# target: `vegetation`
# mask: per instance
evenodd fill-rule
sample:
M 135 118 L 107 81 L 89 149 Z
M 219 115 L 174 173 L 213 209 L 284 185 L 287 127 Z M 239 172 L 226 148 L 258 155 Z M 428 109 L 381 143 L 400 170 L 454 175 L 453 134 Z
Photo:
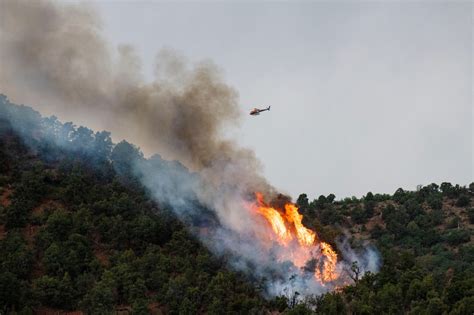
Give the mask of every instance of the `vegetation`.
M 381 253 L 383 263 L 380 271 L 376 274 L 368 274 L 354 284 L 334 293 L 325 295 L 314 300 L 303 303 L 307 308 L 316 308 L 317 313 L 326 314 L 339 314 L 343 313 L 360 314 L 474 314 L 474 270 L 473 209 L 474 183 L 467 188 L 445 182 L 440 185 L 432 184 L 423 187 L 418 191 L 406 191 L 399 188 L 392 196 L 369 193 L 361 199 L 349 198 L 339 201 L 323 196 L 309 203 L 305 194 L 299 196 L 298 202 L 305 215 L 305 225 L 319 229 L 322 238 L 330 241 L 343 229 L 350 229 L 352 236 L 351 242 L 354 247 L 369 241 L 375 244 Z
M 180 314 L 213 313 L 258 313 L 265 309 L 267 303 L 256 288 L 241 275 L 226 268 L 225 260 L 214 258 L 187 230 L 169 210 L 156 204 L 130 174 L 131 155 L 140 154 L 137 148 L 125 142 L 113 146 L 108 133 L 94 133 L 86 128 L 59 124 L 56 119 L 43 120 L 29 108 L 4 104 L 0 104 L 0 276 L 0 314 L 65 311 L 79 310 L 92 314 L 107 314 L 117 310 L 128 311 L 137 314 L 159 313 Z M 49 132 L 55 130 L 54 144 Z
M 137 148 L 126 142 L 114 145 L 108 132 L 95 132 L 69 123 L 61 124 L 54 117 L 45 119 L 29 108 L 12 105 L 0 95 L 0 314 L 66 311 L 80 310 L 89 314 L 105 314 L 121 311 L 137 314 L 197 314 L 264 314 L 269 312 L 291 314 L 386 314 L 474 314 L 474 183 L 466 187 L 444 183 L 425 186 L 418 191 L 397 190 L 393 195 L 367 194 L 362 198 L 348 198 L 338 201 L 333 194 L 310 201 L 304 193 L 296 200 L 304 216 L 304 224 L 317 231 L 322 239 L 332 243 L 346 231 L 350 231 L 350 245 L 357 248 L 369 242 L 376 245 L 381 254 L 382 264 L 380 272 L 359 277 L 357 265 L 352 266 L 355 283 L 336 292 L 299 301 L 287 296 L 265 299 L 258 283 L 228 268 L 225 257 L 215 258 L 196 240 L 165 206 L 156 204 L 135 178 L 129 162 L 141 154 Z

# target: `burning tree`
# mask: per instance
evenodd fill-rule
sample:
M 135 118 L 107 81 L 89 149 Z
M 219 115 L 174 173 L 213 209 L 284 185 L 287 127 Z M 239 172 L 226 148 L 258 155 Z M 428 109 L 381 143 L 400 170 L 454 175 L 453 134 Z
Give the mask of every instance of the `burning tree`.
M 300 214 L 296 205 L 287 200 L 283 202 L 277 202 L 275 206 L 266 202 L 262 193 L 257 192 L 255 195 L 255 202 L 249 205 L 249 209 L 253 212 L 263 217 L 270 229 L 266 229 L 259 237 L 261 241 L 268 243 L 268 246 L 275 242 L 278 244 L 279 249 L 276 254 L 279 261 L 290 261 L 296 266 L 305 271 L 311 270 L 316 281 L 322 285 L 326 285 L 340 279 L 340 273 L 337 268 L 338 257 L 331 245 L 320 240 L 315 232 L 305 227 L 302 222 L 303 216 Z

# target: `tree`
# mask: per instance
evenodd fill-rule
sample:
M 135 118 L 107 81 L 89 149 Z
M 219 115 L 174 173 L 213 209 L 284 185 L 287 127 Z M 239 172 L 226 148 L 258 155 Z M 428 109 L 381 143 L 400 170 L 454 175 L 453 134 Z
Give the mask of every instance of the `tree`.
M 456 206 L 461 207 L 466 207 L 470 205 L 470 197 L 468 195 L 464 194 L 463 194 L 457 199 L 456 204 Z
M 473 182 L 469 184 L 469 191 L 474 194 L 474 182 Z
M 91 154 L 92 152 L 94 140 L 93 133 L 93 131 L 88 128 L 81 126 L 74 130 L 73 130 L 71 135 L 70 135 L 73 148 L 73 150 L 82 154 Z
M 111 159 L 113 163 L 115 169 L 119 175 L 123 176 L 132 175 L 132 169 L 133 163 L 142 158 L 143 158 L 143 154 L 139 150 L 137 147 L 125 141 L 122 141 L 116 145 L 113 150 L 111 154 Z
M 357 261 L 353 261 L 350 268 L 350 276 L 353 281 L 357 283 L 359 280 L 359 279 L 361 272 L 360 268 Z
M 438 315 L 442 315 L 443 314 L 447 311 L 447 307 L 440 298 L 436 296 L 429 299 L 428 302 L 427 310 L 428 314 Z
M 364 203 L 364 215 L 367 219 L 372 217 L 374 213 L 375 205 L 376 205 L 375 201 L 371 200 L 366 200 Z
M 427 198 L 427 202 L 429 206 L 433 209 L 438 210 L 442 208 L 442 195 L 438 193 L 434 194 L 432 194 Z
M 370 201 L 374 200 L 374 196 L 372 192 L 368 192 L 364 198 L 365 201 Z
M 333 203 L 335 199 L 335 195 L 331 193 L 332 194 L 329 194 L 326 198 L 327 202 L 329 203 Z
M 459 301 L 455 304 L 453 309 L 450 314 L 456 315 L 469 314 L 473 314 L 474 312 L 474 296 L 470 296 L 472 297 L 466 297 Z
M 299 208 L 307 208 L 309 205 L 309 201 L 306 194 L 302 193 L 304 194 L 300 194 L 296 202 Z
M 150 314 L 150 312 L 148 308 L 148 302 L 146 299 L 142 298 L 141 299 L 137 299 L 133 302 L 132 307 L 132 314 L 135 315 L 146 315 Z M 192 314 L 190 313 L 181 313 L 184 314 Z
M 470 208 L 466 211 L 468 211 L 468 215 L 469 221 L 471 224 L 474 224 L 474 208 Z
M 455 229 L 457 230 L 451 230 L 447 232 L 444 236 L 444 238 L 449 244 L 454 245 L 458 245 L 462 243 L 468 242 L 470 239 L 470 235 L 469 231 L 465 230 L 459 230 Z
M 62 275 L 65 271 L 65 262 L 64 251 L 61 247 L 59 243 L 55 242 L 48 247 L 44 253 L 43 261 L 46 271 L 49 275 L 56 276 Z
M 67 239 L 73 227 L 72 216 L 68 213 L 62 210 L 59 210 L 52 213 L 48 218 L 46 225 L 46 231 L 51 233 L 52 237 L 58 240 L 63 241 Z
M 393 195 L 393 198 L 396 202 L 401 203 L 402 203 L 407 195 L 407 194 L 402 188 L 398 188 Z
M 93 151 L 95 155 L 102 158 L 103 159 L 108 159 L 110 156 L 112 151 L 113 145 L 113 143 L 111 137 L 111 133 L 106 131 L 102 131 L 100 132 L 96 132 L 94 136 Z
M 270 301 L 271 305 L 271 309 L 275 309 L 279 311 L 279 312 L 283 312 L 284 310 L 288 308 L 288 298 L 285 296 L 283 295 L 275 297 L 273 300 Z
M 443 182 L 440 186 L 440 188 L 443 194 L 447 194 L 451 192 L 453 188 L 452 184 L 448 182 Z
M 8 271 L 0 272 L 0 308 L 1 312 L 7 314 L 15 307 L 20 306 L 21 290 L 21 284 L 16 275 Z
M 375 239 L 375 240 L 379 239 L 383 234 L 384 236 L 384 231 L 380 225 L 378 224 L 376 224 L 371 231 L 371 238 Z
M 328 202 L 327 203 L 327 198 L 323 195 L 320 195 L 317 200 L 316 202 L 316 206 L 319 208 L 324 208 L 324 207 Z
M 199 313 L 199 309 L 196 304 L 191 301 L 188 297 L 185 297 L 182 301 L 182 302 L 179 308 L 179 313 L 182 314 L 195 314 Z
M 81 308 L 85 311 L 91 314 L 109 314 L 114 309 L 115 301 L 115 297 L 114 292 L 115 284 L 111 273 L 106 271 L 103 275 L 101 280 L 88 292 L 84 298 L 81 303 Z
M 361 205 L 357 205 L 352 211 L 351 216 L 355 223 L 360 224 L 367 222 L 367 220 L 366 211 L 359 206 Z
M 28 248 L 26 243 L 21 234 L 15 231 L 10 231 L 6 238 L 0 241 L 0 268 L 4 270 L 13 273 L 19 279 L 24 280 L 30 277 L 33 264 L 33 253 Z
M 378 302 L 377 307 L 381 312 L 386 313 L 394 314 L 398 313 L 402 313 L 403 306 L 400 302 L 402 299 L 402 293 L 399 287 L 393 284 L 387 283 L 378 292 L 376 296 Z
M 318 303 L 317 308 L 317 313 L 320 314 L 336 315 L 343 314 L 347 314 L 347 310 L 341 295 L 336 293 L 329 293 L 324 295 L 323 299 Z M 310 310 L 305 310 L 302 314 L 311 314 L 311 312 L 307 312 Z
M 66 272 L 61 280 L 57 278 L 48 276 L 46 275 L 34 281 L 34 294 L 40 302 L 44 305 L 56 308 L 73 309 L 75 304 L 74 299 L 74 291 L 72 287 L 71 279 Z

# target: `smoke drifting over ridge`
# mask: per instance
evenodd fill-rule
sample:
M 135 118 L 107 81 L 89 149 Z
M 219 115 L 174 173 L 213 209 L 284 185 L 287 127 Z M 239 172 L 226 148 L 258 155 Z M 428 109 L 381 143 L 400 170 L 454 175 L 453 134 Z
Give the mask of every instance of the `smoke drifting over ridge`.
M 158 152 L 168 159 L 178 160 L 199 176 L 195 177 L 178 168 L 166 176 L 156 177 L 153 158 L 148 161 L 135 161 L 135 169 L 142 182 L 153 194 L 158 201 L 170 204 L 179 215 L 195 211 L 193 195 L 201 204 L 214 209 L 221 225 L 210 230 L 204 235 L 197 233 L 203 242 L 217 254 L 232 253 L 237 257 L 229 262 L 236 268 L 258 276 L 278 275 L 267 290 L 271 294 L 279 294 L 291 284 L 301 293 L 319 293 L 329 290 L 316 283 L 312 277 L 288 280 L 289 275 L 300 272 L 295 266 L 275 264 L 274 257 L 263 254 L 269 250 L 254 237 L 261 233 L 262 222 L 243 209 L 243 202 L 250 192 L 258 191 L 272 195 L 276 191 L 260 174 L 261 165 L 252 151 L 238 146 L 222 136 L 224 128 L 239 125 L 238 93 L 224 83 L 216 66 L 208 61 L 189 66 L 184 59 L 169 50 L 158 53 L 154 82 L 144 82 L 140 70 L 140 61 L 130 46 L 124 46 L 114 50 L 100 34 L 100 19 L 91 8 L 48 1 L 5 1 L 0 3 L 0 91 L 16 102 L 32 104 L 43 113 L 58 115 L 61 119 L 72 120 L 92 127 L 111 131 L 116 140 L 124 138 L 138 145 L 148 153 Z M 351 260 L 360 261 L 362 271 L 376 271 L 373 262 L 378 258 L 367 260 L 351 252 Z
M 170 157 L 184 161 L 187 166 L 195 168 L 207 167 L 218 159 L 228 159 L 238 155 L 252 155 L 237 148 L 231 143 L 220 138 L 220 132 L 224 126 L 236 125 L 240 115 L 237 104 L 237 92 L 222 81 L 219 71 L 213 64 L 205 62 L 189 67 L 183 59 L 167 50 L 157 54 L 156 81 L 148 83 L 141 79 L 140 62 L 131 47 L 123 46 L 114 51 L 100 34 L 100 20 L 91 8 L 76 5 L 55 3 L 48 1 L 2 1 L 0 37 L 2 69 L 0 73 L 0 87 L 15 102 L 36 103 L 40 100 L 39 109 L 58 114 L 60 118 L 84 120 L 93 127 L 110 130 L 119 138 L 128 138 L 148 152 L 164 151 Z

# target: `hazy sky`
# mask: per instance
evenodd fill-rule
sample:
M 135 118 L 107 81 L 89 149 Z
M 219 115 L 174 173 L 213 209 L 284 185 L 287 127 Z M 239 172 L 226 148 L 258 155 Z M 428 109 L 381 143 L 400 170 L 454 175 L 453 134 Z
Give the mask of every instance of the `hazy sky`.
M 254 107 L 272 106 L 272 110 L 256 117 L 246 115 L 240 129 L 231 131 L 230 135 L 245 146 L 253 148 L 264 165 L 264 173 L 272 184 L 295 197 L 304 192 L 313 198 L 323 194 L 335 193 L 337 197 L 360 196 L 369 191 L 393 193 L 397 188 L 414 189 L 419 184 L 448 181 L 465 185 L 473 181 L 473 69 L 472 60 L 473 6 L 471 2 L 305 2 L 185 3 L 108 1 L 94 3 L 103 19 L 105 34 L 113 44 L 132 44 L 143 59 L 143 72 L 151 78 L 155 55 L 161 48 L 173 48 L 192 61 L 210 59 L 222 69 L 226 81 L 239 92 L 242 111 L 247 112 Z

